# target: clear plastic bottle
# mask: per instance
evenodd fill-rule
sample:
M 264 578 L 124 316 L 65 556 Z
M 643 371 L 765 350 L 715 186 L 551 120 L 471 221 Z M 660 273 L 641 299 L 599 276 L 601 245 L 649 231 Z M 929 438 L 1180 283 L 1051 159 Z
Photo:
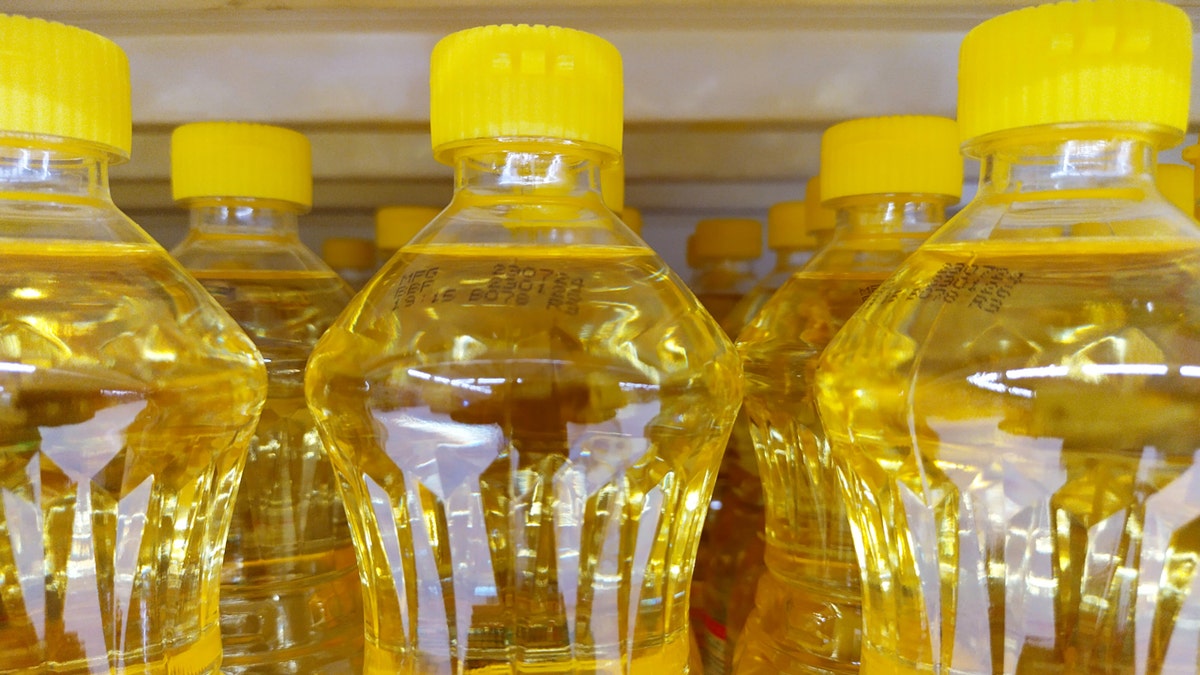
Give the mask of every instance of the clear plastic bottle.
M 762 564 L 761 532 L 763 528 L 762 490 L 754 451 L 745 415 L 739 413 L 722 461 L 717 483 L 721 505 L 712 514 L 697 557 L 697 567 L 705 570 L 706 582 L 700 586 L 693 600 L 693 620 L 702 648 L 706 675 L 716 675 L 729 672 L 732 666 L 733 646 L 753 602 L 753 592 Z M 816 242 L 806 231 L 806 203 L 800 201 L 779 203 L 768 209 L 767 246 L 777 254 L 775 267 L 746 293 L 722 323 L 726 333 L 734 337 L 766 302 L 808 259 Z M 734 611 L 733 596 L 738 585 L 749 588 L 749 598 Z
M 131 130 L 129 72 L 125 54 L 111 41 L 78 28 L 13 15 L 0 17 L 0 214 L 0 469 L 0 673 L 216 673 L 222 656 L 217 603 L 220 561 L 230 517 L 229 498 L 236 488 L 250 436 L 268 387 L 261 359 L 248 337 L 171 257 L 112 203 L 108 182 L 109 165 L 129 157 Z
M 977 196 L 901 266 L 834 338 L 818 367 L 819 405 L 862 549 L 865 617 L 863 672 L 985 674 L 1096 673 L 1193 675 L 1200 660 L 1200 595 L 1195 594 L 1200 462 L 1200 229 L 1166 200 L 1154 184 L 1157 150 L 1178 143 L 1187 127 L 1192 28 L 1182 9 L 1150 0 L 1097 0 L 1027 8 L 986 21 L 968 33 L 961 47 L 958 119 L 965 149 L 982 163 Z M 1081 236 L 1074 226 L 1081 223 L 1103 224 Z
M 220 600 L 225 673 L 357 673 L 362 668 L 362 599 L 352 542 L 330 462 L 303 397 L 303 372 L 312 347 L 353 296 L 349 286 L 298 239 L 298 217 L 311 207 L 311 154 L 307 138 L 291 130 L 267 125 L 229 122 L 204 122 L 179 126 L 171 136 L 173 198 L 190 212 L 188 236 L 171 252 L 252 337 L 266 361 L 269 388 L 266 403 L 252 438 L 225 551 Z
M 809 235 L 815 239 L 815 251 L 818 252 L 826 246 L 832 238 L 836 227 L 836 211 L 823 204 L 820 191 L 820 175 L 811 178 L 807 181 L 805 194 L 806 216 L 806 225 Z
M 759 221 L 747 218 L 712 218 L 699 221 L 691 240 L 694 263 L 687 263 L 695 270 L 690 288 L 718 322 L 722 322 L 757 282 L 753 267 L 754 262 L 762 255 L 762 227 Z
M 384 265 L 406 244 L 438 215 L 440 209 L 434 207 L 410 205 L 393 205 L 381 207 L 375 211 L 375 245 L 377 250 L 379 265 Z
M 1200 191 L 1200 173 L 1197 169 L 1200 164 L 1200 144 L 1183 148 L 1182 155 L 1183 159 L 1192 165 L 1193 177 L 1193 205 L 1191 209 L 1186 211 L 1191 214 L 1196 218 L 1200 220 L 1200 201 L 1195 198 Z
M 377 266 L 375 245 L 371 240 L 352 237 L 328 237 L 321 244 L 321 259 L 332 269 L 355 291 L 361 289 L 372 276 Z
M 455 168 L 456 191 L 449 207 L 391 260 L 321 340 L 310 363 L 306 390 L 323 434 L 332 444 L 368 588 L 366 673 L 688 673 L 688 587 L 703 514 L 740 397 L 740 365 L 728 338 L 663 262 L 602 205 L 599 169 L 621 152 L 622 87 L 619 55 L 609 43 L 587 33 L 546 26 L 490 26 L 455 33 L 438 43 L 431 60 L 431 124 L 435 156 Z
M 735 671 L 741 675 L 792 673 L 853 673 L 859 668 L 862 619 L 858 564 L 844 503 L 816 410 L 812 376 L 818 358 L 827 343 L 881 282 L 945 220 L 945 209 L 957 202 L 962 190 L 963 161 L 959 153 L 955 121 L 926 115 L 855 119 L 829 128 L 821 139 L 821 196 L 837 213 L 837 225 L 832 239 L 772 297 L 740 336 L 738 343 L 746 372 L 745 413 L 756 450 L 765 498 L 765 574 L 761 575 L 753 609 L 736 646 Z
M 629 229 L 640 237 L 643 229 L 643 216 L 640 210 L 635 207 L 625 206 L 620 215 L 622 220 Z
M 1161 193 L 1173 204 L 1183 212 L 1192 215 L 1194 210 L 1195 199 L 1194 184 L 1194 170 L 1190 167 L 1177 164 L 1160 163 L 1157 168 L 1156 175 L 1156 183 Z

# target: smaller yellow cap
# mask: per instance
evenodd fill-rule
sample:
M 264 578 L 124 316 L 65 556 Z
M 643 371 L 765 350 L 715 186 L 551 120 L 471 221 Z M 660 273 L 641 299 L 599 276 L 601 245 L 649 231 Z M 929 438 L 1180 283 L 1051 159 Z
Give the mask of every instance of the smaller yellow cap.
M 601 168 L 601 188 L 602 198 L 608 209 L 616 213 L 622 213 L 624 208 L 625 190 L 625 174 L 623 158 L 610 163 Z
M 1082 0 L 1041 5 L 1009 12 L 983 22 L 967 33 L 961 45 L 958 73 L 958 118 L 962 140 L 967 141 L 1011 129 L 1063 123 L 1150 123 L 1178 131 L 1176 136 L 1162 140 L 1174 146 L 1187 128 L 1192 58 L 1192 28 L 1184 10 L 1157 0 Z
M 440 213 L 440 209 L 434 207 L 402 205 L 381 207 L 376 211 L 375 226 L 375 243 L 378 250 L 385 251 L 393 251 L 401 248 Z
M 373 267 L 375 263 L 375 255 L 374 244 L 369 240 L 360 238 L 340 237 L 326 238 L 322 243 L 322 259 L 331 267 L 335 269 L 367 269 Z
M 129 67 L 124 51 L 110 40 L 80 28 L 34 18 L 0 14 L 0 131 L 71 138 L 99 144 L 116 159 L 127 159 L 131 148 L 131 97 Z
M 821 194 L 821 179 L 819 175 L 809 179 L 806 185 L 805 202 L 807 209 L 806 223 L 809 233 L 825 231 L 834 229 L 836 224 L 836 211 L 823 205 Z
M 621 213 L 621 218 L 628 228 L 640 236 L 643 229 L 643 218 L 639 209 L 627 206 Z
M 817 243 L 815 238 L 808 234 L 807 221 L 808 204 L 804 201 L 790 201 L 774 204 L 768 209 L 767 230 L 767 247 L 772 250 L 789 249 L 800 249 L 805 250 L 815 248 Z
M 1195 207 L 1195 172 L 1192 168 L 1176 164 L 1160 164 L 1157 171 L 1156 180 L 1158 188 L 1169 201 L 1186 213 L 1193 214 Z
M 762 227 L 760 221 L 743 218 L 714 218 L 698 221 L 694 235 L 694 255 L 699 259 L 754 260 L 762 255 Z
M 480 140 L 504 138 L 537 138 L 573 141 L 602 148 L 620 155 L 622 147 L 623 99 L 622 61 L 614 45 L 592 34 L 565 28 L 536 25 L 491 25 L 459 31 L 439 40 L 431 56 L 430 88 L 431 92 L 430 127 L 435 157 L 446 163 L 455 148 Z
M 957 199 L 961 195 L 963 179 L 963 160 L 959 151 L 957 126 L 953 120 L 935 116 L 892 116 L 856 119 L 834 125 L 823 133 L 821 148 L 821 195 L 824 203 L 848 196 L 887 194 L 910 194 L 943 195 Z
M 172 197 L 177 201 L 193 198 L 212 197 L 230 197 L 272 199 L 296 204 L 308 209 L 312 204 L 311 148 L 308 140 L 303 134 L 281 127 L 239 122 L 202 122 L 182 125 L 174 130 L 171 140 Z

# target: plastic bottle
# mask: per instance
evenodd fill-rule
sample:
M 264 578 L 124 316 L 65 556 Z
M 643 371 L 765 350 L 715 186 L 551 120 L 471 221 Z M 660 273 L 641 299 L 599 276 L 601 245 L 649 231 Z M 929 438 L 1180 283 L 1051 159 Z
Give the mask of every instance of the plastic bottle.
M 375 215 L 375 244 L 380 265 L 384 265 L 395 255 L 396 251 L 405 245 L 438 215 L 440 209 L 433 207 L 409 205 L 393 205 L 378 208 Z
M 1195 195 L 1200 194 L 1200 171 L 1196 170 L 1200 160 L 1200 144 L 1185 147 L 1182 152 L 1183 159 L 1192 165 L 1193 175 L 1193 182 L 1192 186 L 1194 199 L 1192 210 L 1185 210 L 1200 220 L 1200 200 L 1195 200 Z
M 692 240 L 695 265 L 688 263 L 695 269 L 691 289 L 718 322 L 722 322 L 757 282 L 752 263 L 762 255 L 762 227 L 759 221 L 746 218 L 713 218 L 698 221 Z
M 765 573 L 760 579 L 753 609 L 737 644 L 735 671 L 740 674 L 772 673 L 857 672 L 859 666 L 862 613 L 858 568 L 851 528 L 815 406 L 812 372 L 825 345 L 885 278 L 945 220 L 945 209 L 957 202 L 962 190 L 963 166 L 955 121 L 939 117 L 901 116 L 852 120 L 830 127 L 822 137 L 820 191 L 825 204 L 836 210 L 837 225 L 832 239 L 772 297 L 741 335 L 738 343 L 746 371 L 746 397 L 743 408 L 757 454 L 766 507 Z
M 322 242 L 321 259 L 330 267 L 354 290 L 360 290 L 372 276 L 377 266 L 375 246 L 371 240 L 351 237 L 329 237 Z
M 1194 181 L 1194 171 L 1191 167 L 1175 164 L 1160 163 L 1157 168 L 1156 177 L 1156 184 L 1166 199 L 1185 213 L 1193 215 L 1195 200 Z
M 809 178 L 806 184 L 805 200 L 806 210 L 806 225 L 809 235 L 815 239 L 814 251 L 818 252 L 826 246 L 832 238 L 835 230 L 836 222 L 836 212 L 822 203 L 820 188 L 820 175 Z
M 124 53 L 111 41 L 75 27 L 16 16 L 0 16 L 0 246 L 0 444 L 3 482 L 0 493 L 0 668 L 8 673 L 216 673 L 222 656 L 217 604 L 220 562 L 230 515 L 227 504 L 240 476 L 246 446 L 267 390 L 262 360 L 245 334 L 170 256 L 111 202 L 108 167 L 129 157 L 131 134 L 129 71 Z
M 688 589 L 697 539 L 720 457 L 740 400 L 740 367 L 731 343 L 666 265 L 603 206 L 599 170 L 621 152 L 622 88 L 619 53 L 608 43 L 584 32 L 545 26 L 491 26 L 454 33 L 437 44 L 431 60 L 431 125 L 435 156 L 456 169 L 456 191 L 449 207 L 388 263 L 323 338 L 311 359 L 306 390 L 343 484 L 368 588 L 366 672 L 545 673 L 688 673 Z
M 220 601 L 225 673 L 352 673 L 361 669 L 362 633 L 361 595 L 349 530 L 328 457 L 303 398 L 303 372 L 312 347 L 353 295 L 346 283 L 299 240 L 297 219 L 311 207 L 311 151 L 304 135 L 281 127 L 233 122 L 203 122 L 176 127 L 171 140 L 172 188 L 174 200 L 190 212 L 190 232 L 171 253 L 192 273 L 254 340 L 266 361 L 269 389 L 266 404 L 250 445 L 225 552 Z
M 1156 151 L 1178 143 L 1187 127 L 1192 30 L 1185 12 L 1166 3 L 1144 0 L 1099 0 L 1028 8 L 987 20 L 967 34 L 960 51 L 958 116 L 964 149 L 982 163 L 977 196 L 879 288 L 828 347 L 817 371 L 820 410 L 846 489 L 863 562 L 865 615 L 864 673 L 1195 673 L 1198 660 L 1200 598 L 1194 589 L 1200 432 L 1200 229 L 1162 197 L 1155 184 Z M 1071 224 L 1105 223 L 1104 232 L 1073 237 Z
M 757 463 L 745 415 L 739 414 L 724 455 L 718 478 L 720 508 L 714 511 L 698 552 L 697 567 L 704 570 L 706 580 L 693 600 L 692 614 L 705 663 L 705 675 L 731 672 L 734 642 L 753 603 L 753 589 L 763 566 L 761 538 L 763 519 L 761 480 L 758 476 Z M 801 201 L 776 204 L 768 212 L 768 248 L 776 252 L 776 264 L 772 271 L 751 288 L 725 319 L 723 326 L 728 335 L 735 336 L 787 279 L 804 264 L 816 242 L 805 230 L 806 204 Z M 750 587 L 749 598 L 734 611 L 733 602 L 734 589 L 740 585 Z
M 625 206 L 621 213 L 621 219 L 628 228 L 640 237 L 643 229 L 643 216 L 640 210 L 635 207 Z

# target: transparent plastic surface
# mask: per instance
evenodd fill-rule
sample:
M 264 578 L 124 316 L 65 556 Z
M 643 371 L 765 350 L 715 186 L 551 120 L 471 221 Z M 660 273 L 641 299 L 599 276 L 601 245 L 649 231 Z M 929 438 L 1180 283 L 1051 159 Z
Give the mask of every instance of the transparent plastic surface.
M 1200 596 L 1195 595 L 1199 485 L 1196 480 L 1200 430 L 1200 236 L 1195 224 L 1161 198 L 1154 185 L 1154 148 L 1147 135 L 1109 129 L 1045 129 L 982 147 L 983 173 L 979 195 L 881 287 L 829 346 L 818 370 L 821 412 L 849 502 L 851 520 L 864 563 L 864 671 L 887 673 L 1195 673 L 1200 656 Z
M 746 371 L 746 399 L 743 407 L 757 454 L 765 501 L 765 572 L 760 579 L 755 602 L 736 646 L 735 666 L 737 673 L 857 672 L 861 642 L 861 593 L 858 581 L 858 566 L 845 507 L 816 408 L 813 374 L 819 356 L 832 337 L 887 276 L 944 221 L 945 197 L 907 195 L 845 197 L 838 206 L 839 223 L 832 240 L 777 292 L 742 333 L 738 343 Z
M 764 525 L 762 486 L 745 412 L 740 410 L 723 457 L 714 494 L 721 504 L 710 507 L 710 515 L 697 557 L 697 568 L 707 580 L 696 587 L 692 614 L 698 641 L 702 643 L 706 675 L 718 675 L 731 671 L 736 639 L 751 609 L 758 578 L 764 570 L 762 537 Z M 778 250 L 776 265 L 746 293 L 722 321 L 723 330 L 735 338 L 782 285 L 809 260 L 812 251 L 795 249 Z
M 689 660 L 688 593 L 696 546 L 720 457 L 740 398 L 740 368 L 732 344 L 663 262 L 602 207 L 593 159 L 533 144 L 527 152 L 497 148 L 459 157 L 455 201 L 419 238 L 400 251 L 321 340 L 310 364 L 306 391 L 324 435 L 331 440 L 367 589 L 367 673 L 687 673 Z
M 165 252 L 113 206 L 108 196 L 105 158 L 89 146 L 46 141 L 44 145 L 15 145 L 11 136 L 0 149 L 0 413 L 0 673 L 216 673 L 221 659 L 217 598 L 221 555 L 246 446 L 267 389 L 261 359 L 243 332 Z
M 298 239 L 295 208 L 280 201 L 237 199 L 191 201 L 191 226 L 188 236 L 173 252 L 253 339 L 266 361 L 269 387 L 266 403 L 251 441 L 226 548 L 221 588 L 221 628 L 225 651 L 225 673 L 361 673 L 362 651 L 362 597 L 349 530 L 329 458 L 303 396 L 304 369 L 312 347 L 352 297 L 349 287 Z

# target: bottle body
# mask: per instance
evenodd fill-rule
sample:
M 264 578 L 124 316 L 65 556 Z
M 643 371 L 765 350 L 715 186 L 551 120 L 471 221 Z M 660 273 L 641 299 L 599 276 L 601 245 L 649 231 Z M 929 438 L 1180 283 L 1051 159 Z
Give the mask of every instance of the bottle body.
M 352 297 L 345 282 L 301 243 L 296 235 L 295 210 L 286 203 L 251 199 L 213 199 L 190 201 L 192 229 L 173 253 L 253 339 L 266 360 L 269 387 L 266 403 L 251 440 L 226 548 L 221 583 L 221 625 L 226 653 L 224 667 L 226 673 L 360 673 L 362 654 L 361 592 L 349 530 L 329 458 L 304 400 L 303 376 L 312 347 Z
M 85 144 L 61 142 L 33 148 L 0 144 L 0 226 L 5 298 L 0 302 L 5 462 L 0 547 L 4 623 L 0 627 L 0 672 L 92 673 L 99 670 L 215 673 L 222 659 L 217 609 L 220 562 L 230 515 L 228 503 L 237 486 L 247 442 L 267 390 L 261 359 L 243 332 L 169 256 L 112 204 L 107 191 L 107 160 Z
M 831 345 L 819 370 L 821 412 L 845 486 L 857 542 L 863 543 L 865 621 L 864 668 L 893 672 L 1015 673 L 1024 672 L 1194 672 L 1196 659 L 1195 599 L 1188 595 L 1192 577 L 1178 566 L 1195 550 L 1186 533 L 1195 521 L 1194 455 L 1200 444 L 1194 425 L 1200 394 L 1192 374 L 1200 357 L 1200 320 L 1194 299 L 1200 291 L 1200 242 L 1194 225 L 1165 201 L 1153 185 L 1154 148 L 1144 137 L 1103 136 L 1073 141 L 1079 129 L 1046 131 L 985 152 L 980 194 L 887 282 Z
M 740 394 L 740 371 L 730 343 L 664 264 L 602 207 L 591 162 L 553 152 L 497 151 L 460 160 L 455 201 L 419 238 L 399 252 L 320 343 L 308 375 L 309 402 L 333 448 L 367 587 L 367 672 L 686 672 L 689 650 L 687 607 L 693 556 L 716 470 Z
M 739 673 L 798 672 L 854 672 L 858 669 L 861 638 L 861 595 L 853 537 L 834 466 L 830 460 L 815 400 L 814 371 L 821 352 L 842 326 L 909 253 L 916 249 L 943 219 L 945 199 L 909 196 L 890 201 L 874 196 L 850 197 L 839 211 L 839 225 L 831 242 L 773 296 L 738 339 L 746 373 L 747 394 L 743 408 L 757 455 L 765 502 L 765 573 L 761 576 L 751 611 L 737 646 L 734 669 Z
M 719 507 L 711 509 L 709 530 L 702 539 L 696 565 L 704 568 L 706 582 L 698 586 L 693 612 L 693 620 L 698 637 L 702 644 L 706 675 L 717 675 L 731 671 L 736 640 L 752 607 L 757 582 L 764 569 L 762 535 L 764 524 L 762 485 L 745 411 L 739 411 L 718 475 Z M 728 335 L 735 338 L 766 303 L 809 259 L 809 250 L 782 249 L 772 270 L 750 289 L 725 318 L 721 325 Z

